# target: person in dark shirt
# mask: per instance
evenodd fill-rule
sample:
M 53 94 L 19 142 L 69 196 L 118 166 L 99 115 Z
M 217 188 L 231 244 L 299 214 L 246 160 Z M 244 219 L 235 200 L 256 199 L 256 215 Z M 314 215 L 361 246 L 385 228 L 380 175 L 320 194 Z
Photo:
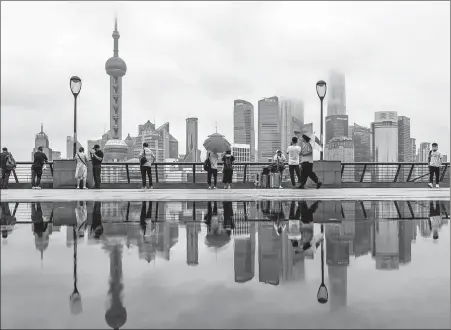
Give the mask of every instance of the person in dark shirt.
M 101 202 L 94 202 L 94 205 L 92 215 L 91 233 L 93 233 L 95 239 L 100 239 L 103 233 L 103 226 L 101 212 Z
M 32 180 L 31 185 L 32 183 L 32 189 L 41 189 L 40 184 L 43 171 L 44 164 L 49 162 L 47 156 L 43 152 L 43 148 L 41 145 L 39 148 L 38 146 L 38 150 L 34 155 L 34 159 L 32 167 Z
M 100 147 L 99 145 L 95 145 L 93 149 L 92 151 L 91 149 L 91 156 L 93 169 L 93 173 L 95 185 L 95 189 L 100 189 L 101 179 L 101 166 L 103 159 L 104 156 L 102 150 L 101 152 Z
M 45 222 L 44 219 L 42 210 L 41 205 L 40 203 L 32 203 L 31 208 L 31 218 L 33 226 L 33 231 L 38 237 L 42 237 L 44 232 L 46 231 L 48 226 L 48 222 Z
M 12 155 L 5 146 L 3 149 L 2 147 L 2 152 L 0 155 L 0 165 L 1 171 L 0 188 L 3 189 L 8 189 L 9 178 L 12 170 L 15 166 L 12 169 L 8 164 L 8 160 L 11 160 L 14 165 L 15 161 Z

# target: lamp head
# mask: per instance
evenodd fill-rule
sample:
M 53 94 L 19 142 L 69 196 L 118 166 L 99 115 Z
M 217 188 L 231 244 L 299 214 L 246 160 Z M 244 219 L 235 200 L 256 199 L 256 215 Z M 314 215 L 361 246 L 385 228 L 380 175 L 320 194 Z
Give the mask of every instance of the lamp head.
M 322 304 L 326 304 L 328 301 L 328 292 L 327 287 L 323 284 L 321 284 L 318 290 L 317 297 L 318 302 Z
M 327 89 L 327 85 L 325 81 L 321 80 L 317 82 L 316 87 L 317 94 L 320 99 L 323 100 L 326 94 Z
M 82 84 L 81 79 L 77 76 L 72 76 L 70 79 L 70 87 L 71 91 L 74 96 L 78 96 L 79 92 L 80 94 Z

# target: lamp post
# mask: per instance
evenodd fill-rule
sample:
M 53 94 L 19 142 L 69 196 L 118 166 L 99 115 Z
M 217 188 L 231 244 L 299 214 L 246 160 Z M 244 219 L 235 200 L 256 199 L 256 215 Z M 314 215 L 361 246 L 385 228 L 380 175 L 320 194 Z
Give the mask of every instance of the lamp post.
M 320 139 L 321 146 L 322 148 L 320 152 L 320 160 L 323 160 L 323 150 L 324 146 L 323 139 L 323 100 L 326 94 L 327 89 L 327 85 L 325 81 L 321 80 L 316 83 L 316 88 L 317 94 L 320 99 L 321 105 L 321 114 Z
M 323 237 L 323 239 L 321 242 L 321 275 L 322 277 L 321 284 L 318 290 L 317 295 L 317 299 L 319 303 L 324 304 L 328 302 L 328 290 L 324 282 L 324 245 L 323 247 L 324 241 L 324 236 Z M 322 223 L 321 225 L 321 233 L 324 235 L 324 229 L 324 225 Z
M 77 76 L 72 76 L 70 79 L 70 88 L 72 93 L 74 97 L 74 132 L 73 153 L 73 159 L 75 159 L 76 151 L 77 131 L 77 120 L 76 122 L 77 116 L 77 97 L 81 90 L 82 83 L 80 78 Z
M 73 258 L 73 268 L 74 288 L 72 293 L 70 296 L 70 305 L 71 313 L 75 315 L 81 313 L 82 311 L 82 305 L 81 296 L 78 290 L 77 285 L 77 239 L 78 241 L 77 233 L 76 224 L 73 228 L 74 249 Z

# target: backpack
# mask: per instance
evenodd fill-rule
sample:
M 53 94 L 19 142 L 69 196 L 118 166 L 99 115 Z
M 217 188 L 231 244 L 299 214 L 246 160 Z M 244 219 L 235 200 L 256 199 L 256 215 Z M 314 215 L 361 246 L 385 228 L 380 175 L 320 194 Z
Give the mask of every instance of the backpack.
M 208 172 L 209 171 L 211 170 L 211 164 L 210 157 L 206 157 L 208 158 L 204 161 L 203 168 L 204 170 Z
M 140 160 L 140 165 L 142 166 L 147 163 L 147 160 L 145 148 L 143 148 L 143 154 Z
M 229 170 L 233 169 L 232 161 L 231 157 L 225 157 L 223 165 L 224 170 Z
M 11 154 L 8 154 L 6 157 L 6 164 L 5 166 L 6 170 L 14 170 L 16 167 L 16 163 L 14 159 L 12 158 Z

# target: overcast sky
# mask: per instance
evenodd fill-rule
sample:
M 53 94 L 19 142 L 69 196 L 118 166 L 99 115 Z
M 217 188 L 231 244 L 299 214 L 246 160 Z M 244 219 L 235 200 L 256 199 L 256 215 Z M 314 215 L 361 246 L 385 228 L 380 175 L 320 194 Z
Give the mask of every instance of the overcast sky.
M 257 121 L 257 102 L 261 97 L 290 96 L 303 99 L 305 103 L 305 122 L 314 122 L 315 130 L 319 133 L 319 102 L 315 89 L 316 80 L 327 80 L 329 69 L 342 70 L 346 76 L 347 109 L 350 123 L 369 126 L 375 111 L 394 111 L 411 118 L 411 135 L 418 141 L 438 142 L 445 153 L 450 151 L 450 2 L 423 2 L 143 2 L 1 2 L 1 144 L 8 147 L 17 160 L 29 160 L 41 122 L 50 139 L 51 148 L 66 153 L 66 136 L 73 135 L 73 98 L 69 88 L 69 77 L 79 75 L 83 81 L 78 110 L 78 136 L 84 146 L 88 139 L 100 138 L 105 126 L 109 129 L 109 80 L 104 67 L 106 60 L 113 55 L 113 40 L 114 14 L 118 14 L 119 54 L 127 64 L 128 70 L 123 79 L 123 139 L 129 133 L 136 136 L 138 125 L 155 118 L 157 126 L 169 121 L 171 133 L 179 140 L 179 153 L 185 152 L 185 119 L 189 116 L 198 117 L 200 146 L 208 134 L 214 133 L 216 121 L 219 130 L 233 143 L 233 100 L 239 98 L 253 102 Z

